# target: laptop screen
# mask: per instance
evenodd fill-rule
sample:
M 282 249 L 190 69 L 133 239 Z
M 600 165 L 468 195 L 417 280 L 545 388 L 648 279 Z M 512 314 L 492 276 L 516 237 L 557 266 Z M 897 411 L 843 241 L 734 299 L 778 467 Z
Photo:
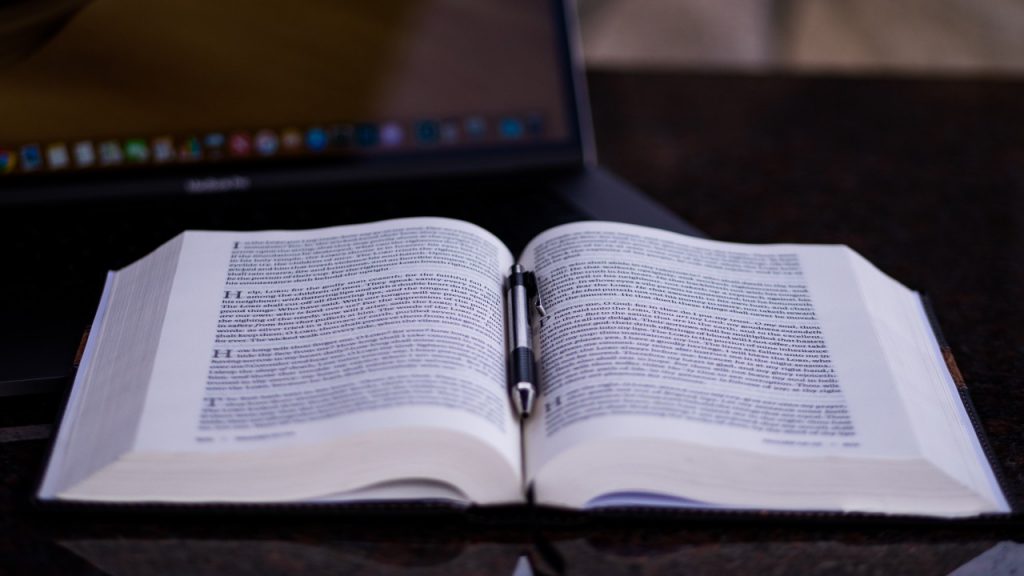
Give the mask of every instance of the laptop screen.
M 180 191 L 187 177 L 258 173 L 269 168 L 280 174 L 318 169 L 327 181 L 382 165 L 401 172 L 403 166 L 440 158 L 439 167 L 469 166 L 491 157 L 510 157 L 537 150 L 577 152 L 579 141 L 561 1 L 545 0 L 390 0 L 382 2 L 303 0 L 35 0 L 0 7 L 0 121 L 0 189 L 126 181 Z

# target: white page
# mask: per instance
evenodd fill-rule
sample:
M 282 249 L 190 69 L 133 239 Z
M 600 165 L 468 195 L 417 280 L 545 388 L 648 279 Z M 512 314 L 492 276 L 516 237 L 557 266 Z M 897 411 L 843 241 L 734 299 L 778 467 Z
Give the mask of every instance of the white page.
M 856 255 L 852 260 L 855 273 L 864 293 L 874 295 L 867 304 L 890 364 L 897 377 L 897 385 L 924 456 L 951 477 L 981 493 L 1007 511 L 1008 506 L 997 484 L 945 362 L 918 294 L 885 275 L 864 258 Z
M 579 223 L 552 228 L 531 241 L 520 262 L 536 271 L 547 315 L 536 332 L 541 366 L 542 401 L 527 430 L 528 469 L 533 471 L 557 453 L 582 441 L 640 436 L 706 444 L 790 456 L 916 457 L 920 452 L 848 263 L 850 252 L 846 247 L 776 245 L 750 246 L 703 240 L 625 224 Z M 803 358 L 792 355 L 798 345 Z
M 504 360 L 502 275 L 513 259 L 497 238 L 472 224 L 437 218 L 416 218 L 309 231 L 237 232 L 193 232 L 186 237 L 135 448 L 139 452 L 219 452 L 320 443 L 333 438 L 395 427 L 427 427 L 473 434 L 496 447 L 518 469 L 520 464 L 518 422 L 514 420 L 507 401 Z
M 102 297 L 89 334 L 87 346 L 73 384 L 41 493 L 44 498 L 51 498 L 64 487 L 73 485 L 115 461 L 132 447 L 146 393 L 145 383 L 152 371 L 174 272 L 183 242 L 180 236 L 167 242 L 142 259 L 115 273 L 108 273 Z

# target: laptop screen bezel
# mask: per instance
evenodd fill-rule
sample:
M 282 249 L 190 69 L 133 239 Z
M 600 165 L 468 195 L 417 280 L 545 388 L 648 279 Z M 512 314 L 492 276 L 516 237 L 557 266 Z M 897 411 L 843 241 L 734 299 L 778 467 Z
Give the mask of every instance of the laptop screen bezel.
M 441 178 L 578 167 L 593 162 L 594 150 L 574 1 L 570 0 L 551 0 L 551 11 L 556 30 L 556 52 L 562 85 L 563 102 L 569 122 L 567 139 L 561 142 L 541 142 L 483 149 L 436 151 L 396 155 L 349 158 L 276 159 L 267 163 L 205 164 L 128 168 L 116 172 L 90 173 L 55 173 L 9 176 L 0 181 L 0 203 L 47 202 L 121 196 L 177 195 L 277 190 L 295 191 L 341 187 L 345 184 L 400 181 L 419 178 Z

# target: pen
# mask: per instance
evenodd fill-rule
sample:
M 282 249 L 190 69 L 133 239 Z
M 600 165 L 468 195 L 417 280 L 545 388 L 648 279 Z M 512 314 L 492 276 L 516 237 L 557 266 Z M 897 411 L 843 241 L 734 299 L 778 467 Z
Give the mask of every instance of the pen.
M 537 393 L 536 372 L 528 304 L 532 275 L 517 264 L 512 266 L 508 279 L 506 302 L 508 310 L 509 340 L 510 353 L 509 360 L 509 391 L 512 403 L 521 418 L 526 418 L 532 412 Z

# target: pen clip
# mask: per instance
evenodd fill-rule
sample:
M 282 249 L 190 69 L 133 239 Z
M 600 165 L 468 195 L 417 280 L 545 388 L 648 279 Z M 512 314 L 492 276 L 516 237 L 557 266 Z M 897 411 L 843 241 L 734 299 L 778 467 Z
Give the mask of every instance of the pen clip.
M 537 283 L 535 274 L 531 271 L 524 272 L 529 297 L 534 298 L 534 306 L 539 318 L 546 317 L 547 313 L 544 307 L 539 288 Z

